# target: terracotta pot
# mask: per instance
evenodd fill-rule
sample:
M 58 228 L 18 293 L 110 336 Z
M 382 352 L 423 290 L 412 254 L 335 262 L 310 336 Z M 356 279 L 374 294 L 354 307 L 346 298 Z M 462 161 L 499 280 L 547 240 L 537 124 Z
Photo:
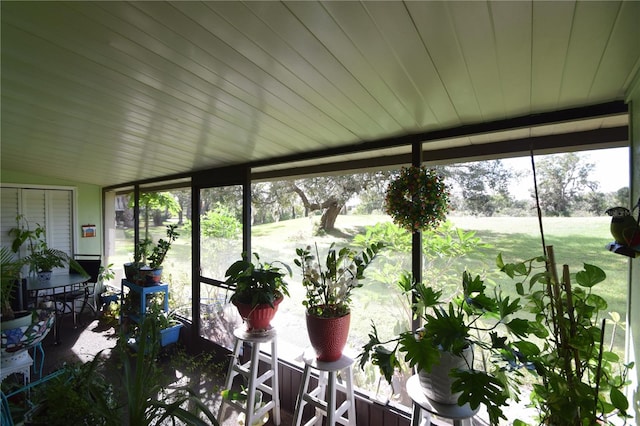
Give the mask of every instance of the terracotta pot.
M 350 324 L 350 313 L 340 317 L 324 318 L 306 314 L 307 329 L 310 342 L 315 352 L 318 361 L 327 362 L 332 362 L 340 359 L 348 337 Z
M 431 400 L 439 403 L 452 405 L 457 403 L 460 393 L 451 393 L 451 386 L 454 380 L 448 373 L 453 369 L 468 370 L 473 364 L 473 351 L 472 347 L 468 347 L 463 351 L 462 356 L 455 356 L 448 352 L 440 351 L 440 363 L 435 365 L 429 373 L 422 370 L 418 370 L 419 381 L 425 396 Z
M 260 304 L 255 306 L 235 301 L 232 302 L 237 308 L 242 318 L 246 323 L 247 327 L 247 331 L 257 331 L 268 330 L 270 327 L 270 323 L 278 309 L 278 305 L 282 302 L 283 298 L 282 296 L 274 301 L 274 307 L 272 307 L 268 304 Z

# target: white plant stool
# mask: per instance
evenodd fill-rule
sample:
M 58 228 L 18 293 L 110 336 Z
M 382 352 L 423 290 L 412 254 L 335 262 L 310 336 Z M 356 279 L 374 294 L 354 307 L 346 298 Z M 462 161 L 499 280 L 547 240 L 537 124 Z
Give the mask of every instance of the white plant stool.
M 432 414 L 442 418 L 452 420 L 454 426 L 462 426 L 463 424 L 472 425 L 471 418 L 478 412 L 479 408 L 473 409 L 467 404 L 460 406 L 456 404 L 443 404 L 432 401 L 427 398 L 421 388 L 418 375 L 413 375 L 407 382 L 406 386 L 407 392 L 413 401 L 412 420 L 411 425 L 416 426 L 431 425 L 430 418 Z M 427 413 L 423 417 L 423 411 Z
M 26 386 L 30 381 L 30 372 L 33 361 L 27 349 L 23 349 L 13 354 L 4 353 L 1 360 L 0 377 L 0 382 L 12 374 L 19 373 L 23 375 L 23 384 Z
M 355 402 L 353 386 L 353 373 L 352 368 L 354 360 L 344 355 L 335 362 L 324 362 L 318 361 L 312 349 L 307 349 L 303 355 L 305 366 L 301 385 L 297 399 L 294 417 L 294 426 L 301 426 L 302 417 L 304 406 L 308 403 L 315 407 L 315 416 L 303 425 L 308 426 L 313 424 L 322 425 L 323 415 L 327 417 L 326 426 L 333 426 L 337 423 L 347 426 L 356 426 L 356 419 Z M 318 387 L 308 390 L 312 368 L 318 371 Z M 339 407 L 336 407 L 336 390 L 343 392 L 346 398 Z M 345 373 L 342 380 L 338 381 L 337 373 L 341 371 Z
M 277 337 L 275 329 L 271 329 L 265 332 L 255 333 L 250 333 L 243 327 L 234 329 L 235 343 L 234 348 L 230 362 L 225 385 L 225 389 L 231 389 L 234 379 L 238 375 L 243 376 L 247 384 L 246 390 L 247 396 L 246 401 L 222 400 L 219 416 L 220 421 L 223 421 L 226 409 L 231 406 L 244 413 L 244 425 L 251 426 L 262 423 L 262 419 L 269 411 L 273 410 L 273 421 L 275 425 L 280 425 L 280 407 L 278 373 Z M 246 363 L 240 364 L 239 358 L 241 349 L 245 342 L 252 346 L 250 358 Z M 260 390 L 263 395 L 270 395 L 271 399 L 256 405 L 256 390 Z M 260 352 L 260 345 L 271 343 L 271 355 Z M 268 369 L 262 374 L 258 376 L 260 361 L 266 362 Z M 270 379 L 270 386 L 264 383 Z

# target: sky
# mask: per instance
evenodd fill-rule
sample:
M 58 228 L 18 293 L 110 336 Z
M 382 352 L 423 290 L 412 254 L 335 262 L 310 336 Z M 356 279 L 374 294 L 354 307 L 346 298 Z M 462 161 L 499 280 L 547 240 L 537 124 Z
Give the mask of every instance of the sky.
M 594 164 L 594 168 L 591 179 L 599 182 L 599 191 L 605 193 L 617 191 L 620 188 L 629 186 L 629 147 L 577 152 L 581 157 L 585 157 L 587 161 Z M 528 175 L 520 181 L 518 185 L 514 185 L 510 188 L 512 195 L 518 199 L 528 199 L 533 188 L 533 183 L 531 175 L 531 161 L 529 157 L 521 157 L 512 159 L 503 159 L 504 166 L 520 169 L 524 169 L 529 171 Z

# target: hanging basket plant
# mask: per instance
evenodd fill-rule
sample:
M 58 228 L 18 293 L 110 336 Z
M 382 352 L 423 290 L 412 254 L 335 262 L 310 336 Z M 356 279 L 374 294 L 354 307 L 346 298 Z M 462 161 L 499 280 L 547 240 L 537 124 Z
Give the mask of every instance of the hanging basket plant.
M 444 182 L 444 177 L 434 170 L 424 167 L 411 166 L 402 168 L 398 177 L 390 183 L 387 189 L 385 201 L 386 211 L 392 218 L 395 224 L 411 232 L 422 230 L 432 229 L 438 226 L 440 222 L 444 221 L 449 207 L 449 194 L 448 189 Z

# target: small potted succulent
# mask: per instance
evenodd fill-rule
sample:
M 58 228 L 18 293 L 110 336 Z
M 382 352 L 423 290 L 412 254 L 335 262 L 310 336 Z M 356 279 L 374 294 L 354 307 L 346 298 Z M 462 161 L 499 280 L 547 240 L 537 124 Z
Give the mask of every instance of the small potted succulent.
M 235 262 L 225 271 L 226 283 L 235 288 L 230 300 L 238 309 L 241 316 L 246 323 L 248 331 L 258 332 L 270 329 L 270 322 L 277 310 L 279 304 L 285 296 L 289 296 L 287 284 L 284 280 L 285 275 L 292 275 L 290 267 L 282 262 L 261 262 L 258 254 L 254 252 L 255 263 L 251 262 L 248 254 L 244 253 L 241 260 Z

